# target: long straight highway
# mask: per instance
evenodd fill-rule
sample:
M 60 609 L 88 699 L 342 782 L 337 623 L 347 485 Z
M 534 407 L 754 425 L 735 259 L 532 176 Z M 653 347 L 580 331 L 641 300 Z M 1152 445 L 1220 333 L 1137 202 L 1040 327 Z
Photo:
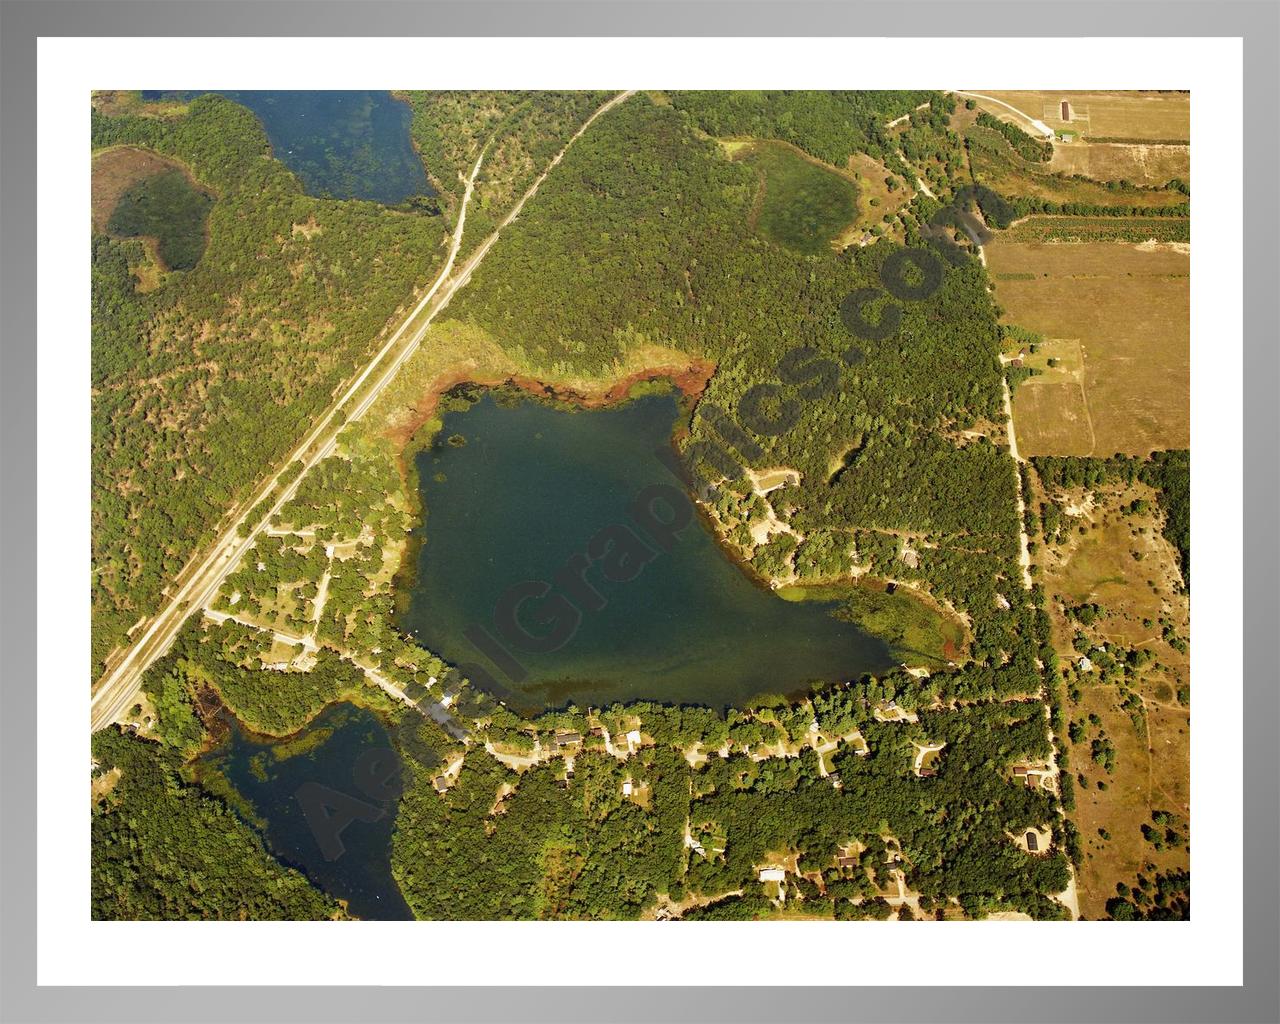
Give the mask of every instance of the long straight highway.
M 469 278 L 503 231 L 513 221 L 575 141 L 605 112 L 635 94 L 633 90 L 619 93 L 596 110 L 571 137 L 497 227 L 456 273 L 454 267 L 464 236 L 466 214 L 484 157 L 483 149 L 465 182 L 465 190 L 446 262 L 433 284 L 340 398 L 321 417 L 275 473 L 268 477 L 244 505 L 245 511 L 229 525 L 156 615 L 149 619 L 137 641 L 115 662 L 94 687 L 91 704 L 91 729 L 96 731 L 119 719 L 135 701 L 144 671 L 167 650 L 189 615 L 211 602 L 226 577 L 267 527 L 272 516 L 292 498 L 305 474 L 333 452 L 341 426 L 364 415 L 410 356 L 416 351 L 432 322 Z M 279 493 L 266 511 L 250 524 L 254 510 L 276 490 L 285 471 L 297 461 L 303 470 Z M 372 385 L 364 387 L 385 362 L 385 367 Z M 403 344 L 409 329 L 422 317 Z

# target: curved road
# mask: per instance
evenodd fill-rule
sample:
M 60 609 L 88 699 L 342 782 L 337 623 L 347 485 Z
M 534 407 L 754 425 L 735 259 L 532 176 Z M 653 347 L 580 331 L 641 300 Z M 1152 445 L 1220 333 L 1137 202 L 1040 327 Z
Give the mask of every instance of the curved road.
M 165 652 L 189 615 L 212 600 L 224 580 L 280 508 L 291 499 L 301 481 L 314 466 L 333 451 L 342 424 L 334 424 L 334 417 L 358 392 L 422 312 L 435 300 L 435 306 L 383 373 L 346 415 L 343 423 L 362 417 L 420 343 L 431 323 L 468 279 L 502 232 L 516 217 L 571 146 L 599 116 L 635 94 L 628 90 L 613 97 L 594 112 L 560 150 L 500 224 L 454 276 L 450 277 L 463 237 L 467 209 L 484 156 L 483 149 L 465 183 L 465 192 L 448 257 L 433 285 L 333 407 L 324 414 L 277 471 L 261 485 L 243 513 L 229 525 L 203 559 L 161 611 L 148 621 L 139 639 L 97 683 L 91 701 L 91 727 L 94 732 L 114 722 L 134 702 L 143 672 Z M 273 492 L 286 469 L 299 461 L 304 468 L 242 538 L 239 531 L 255 508 Z
M 1046 139 L 1052 140 L 1054 136 L 1053 130 L 1042 121 L 1034 118 L 1004 101 L 980 93 L 958 90 L 952 90 L 955 95 L 970 97 L 999 105 L 1028 123 Z

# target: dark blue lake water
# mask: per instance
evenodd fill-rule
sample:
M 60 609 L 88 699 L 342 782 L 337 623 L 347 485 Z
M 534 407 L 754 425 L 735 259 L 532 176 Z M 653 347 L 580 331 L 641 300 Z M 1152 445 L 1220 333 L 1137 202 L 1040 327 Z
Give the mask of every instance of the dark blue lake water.
M 412 114 L 407 104 L 382 91 L 217 91 L 252 110 L 263 124 L 277 158 L 298 175 L 310 195 L 338 198 L 363 198 L 394 206 L 415 195 L 432 195 L 421 158 L 412 145 L 410 130 Z M 144 98 L 190 97 L 198 93 L 143 92 Z
M 280 742 L 246 732 L 232 719 L 227 739 L 203 759 L 206 766 L 222 772 L 259 818 L 266 843 L 276 857 L 300 869 L 325 892 L 347 902 L 350 912 L 361 919 L 402 920 L 413 918 L 390 873 L 390 845 L 399 795 L 398 764 L 385 728 L 377 715 L 345 702 L 330 706 L 297 735 Z
M 679 411 L 675 397 L 655 394 L 603 410 L 568 411 L 531 400 L 487 394 L 469 409 L 447 413 L 435 445 L 419 454 L 416 461 L 426 521 L 413 586 L 401 602 L 400 626 L 485 686 L 467 663 L 483 666 L 511 704 L 528 708 L 647 699 L 725 707 L 762 693 L 803 693 L 811 683 L 853 679 L 896 663 L 884 641 L 833 615 L 838 605 L 822 601 L 788 602 L 754 581 L 726 554 L 696 511 L 665 549 L 638 519 L 632 503 L 653 484 L 683 490 L 658 453 L 668 451 Z M 560 574 L 568 561 L 591 552 L 593 538 L 605 529 L 631 531 L 644 546 L 638 573 L 624 580 L 636 565 L 607 567 L 610 556 L 597 551 L 581 577 L 591 592 Z M 513 680 L 474 640 L 477 626 L 515 657 L 526 676 Z M 514 584 L 530 590 L 517 610 L 515 642 L 502 634 L 500 607 Z M 539 642 L 569 624 L 563 643 Z M 653 510 L 660 519 L 670 513 L 660 502 Z

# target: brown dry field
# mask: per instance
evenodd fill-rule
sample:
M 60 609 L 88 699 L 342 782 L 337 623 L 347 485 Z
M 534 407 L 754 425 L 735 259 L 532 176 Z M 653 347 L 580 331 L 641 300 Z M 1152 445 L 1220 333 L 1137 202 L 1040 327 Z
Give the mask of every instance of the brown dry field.
M 1186 246 L 1118 243 L 1018 243 L 997 239 L 984 248 L 1004 321 L 1038 332 L 1047 340 L 1027 364 L 1044 372 L 1017 386 L 1013 411 L 1020 450 L 1027 455 L 1108 456 L 1117 452 L 1144 456 L 1154 450 L 1190 447 L 1189 253 Z M 1049 368 L 1048 358 L 1060 359 L 1060 366 Z
M 1183 146 L 1075 142 L 1055 144 L 1053 157 L 1049 164 L 1050 171 L 1066 174 L 1077 174 L 1101 181 L 1126 180 L 1137 184 L 1163 185 L 1175 177 L 1190 184 L 1190 148 Z
M 1187 820 L 1190 812 L 1189 708 L 1178 703 L 1175 692 L 1190 679 L 1189 655 L 1178 653 L 1162 637 L 1160 616 L 1169 616 L 1180 636 L 1189 636 L 1189 600 L 1181 590 L 1177 553 L 1160 532 L 1158 514 L 1125 518 L 1118 513 L 1119 507 L 1141 496 L 1155 505 L 1155 491 L 1139 483 L 1132 488 L 1113 486 L 1095 493 L 1096 505 L 1073 522 L 1067 542 L 1047 548 L 1041 543 L 1035 556 L 1046 590 L 1055 646 L 1068 676 L 1064 714 L 1068 722 L 1096 714 L 1115 749 L 1115 766 L 1111 775 L 1090 759 L 1090 742 L 1099 729 L 1086 724 L 1086 738 L 1071 747 L 1070 775 L 1084 774 L 1085 785 L 1076 784 L 1076 807 L 1071 816 L 1079 830 L 1085 859 L 1077 878 L 1082 914 L 1099 919 L 1118 882 L 1134 885 L 1138 871 L 1152 875 L 1145 865 L 1153 862 L 1158 870 L 1189 867 L 1188 847 L 1156 851 L 1141 834 L 1153 810 L 1166 810 Z M 1146 708 L 1147 734 L 1144 738 L 1121 705 L 1117 684 L 1102 684 L 1096 674 L 1081 675 L 1074 671 L 1071 640 L 1078 629 L 1094 644 L 1152 649 L 1157 661 L 1142 670 L 1133 686 Z M 1062 607 L 1088 601 L 1101 604 L 1105 615 L 1088 628 L 1066 618 Z M 1083 505 L 1084 491 L 1074 490 L 1065 495 L 1067 502 Z M 1071 700 L 1072 683 L 1078 687 L 1079 700 Z M 1105 829 L 1111 838 L 1104 841 L 1098 829 Z
M 176 168 L 181 169 L 181 165 L 148 150 L 127 146 L 120 146 L 99 151 L 93 155 L 91 178 L 91 201 L 92 221 L 95 232 L 104 232 L 111 215 L 123 193 L 140 181 L 156 174 Z
M 1115 92 L 1061 91 L 978 91 L 1002 101 L 1055 129 L 1067 128 L 1090 138 L 1114 138 L 1138 141 L 1145 140 L 1190 141 L 1190 93 L 1131 91 Z M 1059 105 L 1064 98 L 1071 102 L 1073 118 L 1071 122 L 1062 122 Z M 996 114 L 1001 108 L 991 105 Z

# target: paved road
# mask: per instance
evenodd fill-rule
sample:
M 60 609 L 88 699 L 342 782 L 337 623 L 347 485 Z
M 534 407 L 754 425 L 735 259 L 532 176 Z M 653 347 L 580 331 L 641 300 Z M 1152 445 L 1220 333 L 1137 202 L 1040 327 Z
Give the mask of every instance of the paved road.
M 361 418 L 420 343 L 427 329 L 483 259 L 503 229 L 512 222 L 568 149 L 599 116 L 635 93 L 629 90 L 616 96 L 596 110 L 566 144 L 493 233 L 454 275 L 453 268 L 463 238 L 467 210 L 484 156 L 483 150 L 465 183 L 465 192 L 447 261 L 433 285 L 334 406 L 318 420 L 316 426 L 246 504 L 246 509 L 226 530 L 161 611 L 150 620 L 137 640 L 97 683 L 91 700 L 91 728 L 96 731 L 118 719 L 135 700 L 142 674 L 169 646 L 189 615 L 212 601 L 223 581 L 280 508 L 291 499 L 304 475 L 333 451 L 340 428 L 332 413 L 346 406 L 394 349 L 425 309 L 431 310 L 374 384 L 347 413 L 345 421 Z M 240 531 L 254 508 L 274 491 L 284 471 L 295 462 L 302 462 L 303 471 L 276 499 L 269 510 L 241 538 Z

